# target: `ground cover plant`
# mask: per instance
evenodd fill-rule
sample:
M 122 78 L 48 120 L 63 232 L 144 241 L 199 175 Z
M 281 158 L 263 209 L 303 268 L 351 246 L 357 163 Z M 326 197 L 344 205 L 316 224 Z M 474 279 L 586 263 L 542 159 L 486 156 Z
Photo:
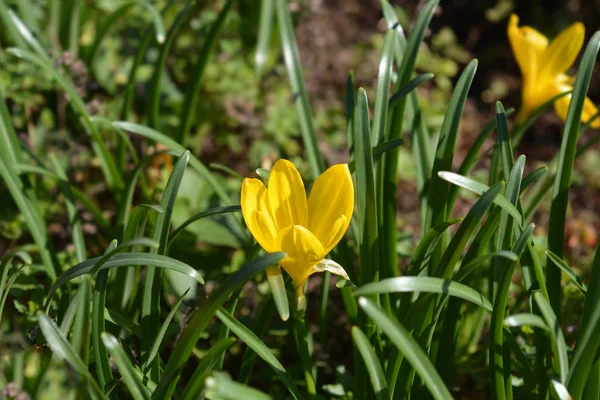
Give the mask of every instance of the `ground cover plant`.
M 439 20 L 454 2 L 422 1 L 416 6 L 382 2 L 351 3 L 375 33 L 352 53 L 353 68 L 342 72 L 343 102 L 306 78 L 318 65 L 305 65 L 312 42 L 301 35 L 302 24 L 320 15 L 301 15 L 313 5 L 283 0 L 168 1 L 0 0 L 0 398 L 269 399 L 539 398 L 600 399 L 600 307 L 600 261 L 595 230 L 597 206 L 580 215 L 581 202 L 593 205 L 599 135 L 600 115 L 594 103 L 594 69 L 600 45 L 600 34 L 574 19 L 553 27 L 550 38 L 515 12 L 523 11 L 510 1 L 485 6 L 486 22 L 498 27 L 512 70 L 520 74 L 514 103 L 497 79 L 480 97 L 489 111 L 473 115 L 473 94 L 488 63 L 478 61 Z M 550 126 L 560 127 L 556 148 L 546 160 L 525 151 L 540 146 L 531 135 Z M 322 31 L 357 12 L 350 10 L 325 15 L 315 37 L 330 44 Z M 342 58 L 327 61 L 324 71 L 339 71 Z M 464 129 L 482 119 L 469 139 Z

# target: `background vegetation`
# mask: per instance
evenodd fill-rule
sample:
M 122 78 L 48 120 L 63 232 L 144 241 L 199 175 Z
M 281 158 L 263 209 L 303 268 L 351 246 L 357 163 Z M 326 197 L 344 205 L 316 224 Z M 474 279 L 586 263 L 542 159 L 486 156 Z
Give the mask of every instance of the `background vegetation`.
M 595 356 L 600 342 L 600 313 L 597 309 L 599 258 L 594 259 L 599 220 L 598 133 L 579 123 L 583 98 L 599 99 L 595 61 L 600 39 L 595 33 L 598 11 L 585 2 L 437 1 L 298 1 L 0 0 L 0 397 L 20 399 L 93 398 L 261 399 L 266 398 L 533 398 L 599 398 L 600 372 Z M 357 194 L 355 219 L 347 235 L 331 256 L 348 270 L 352 282 L 336 282 L 327 274 L 313 276 L 307 289 L 309 305 L 305 321 L 279 319 L 263 270 L 283 256 L 262 252 L 243 225 L 238 204 L 242 177 L 264 174 L 279 157 L 293 161 L 309 186 L 327 165 L 351 161 Z M 520 102 L 520 75 L 506 36 L 507 16 L 512 12 L 551 38 L 575 20 L 587 25 L 586 43 L 574 70 L 577 77 L 569 119 L 561 121 L 546 103 L 522 126 L 513 125 L 513 110 Z

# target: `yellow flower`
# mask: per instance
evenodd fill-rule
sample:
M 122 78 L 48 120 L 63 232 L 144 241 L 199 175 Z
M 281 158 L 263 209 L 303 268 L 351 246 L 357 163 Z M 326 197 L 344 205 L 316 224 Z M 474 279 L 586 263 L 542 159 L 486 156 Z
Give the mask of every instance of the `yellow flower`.
M 287 160 L 279 159 L 272 168 L 268 182 L 268 190 L 260 179 L 245 178 L 241 192 L 241 206 L 244 219 L 249 230 L 260 245 L 268 252 L 284 251 L 288 255 L 280 261 L 280 265 L 291 277 L 294 282 L 298 309 L 302 311 L 306 308 L 306 300 L 304 296 L 304 283 L 311 274 L 326 270 L 349 279 L 344 269 L 333 261 L 323 259 L 338 243 L 346 231 L 351 220 L 354 206 L 354 190 L 351 176 L 347 164 L 333 165 L 316 180 L 307 199 L 306 193 L 301 177 L 294 165 Z M 267 275 L 281 273 L 277 267 L 275 272 L 271 271 Z
M 574 23 L 550 42 L 547 37 L 529 26 L 518 27 L 519 17 L 513 14 L 508 25 L 508 35 L 514 55 L 519 66 L 523 77 L 522 96 L 522 105 L 517 119 L 522 122 L 538 107 L 555 96 L 573 89 L 574 78 L 566 75 L 567 70 L 572 66 L 583 44 L 585 33 L 585 29 L 582 23 Z M 566 120 L 571 93 L 557 100 L 554 105 L 556 113 L 564 120 Z M 581 121 L 586 122 L 597 113 L 597 108 L 590 99 L 586 97 Z M 591 125 L 595 128 L 600 127 L 600 119 L 596 119 Z

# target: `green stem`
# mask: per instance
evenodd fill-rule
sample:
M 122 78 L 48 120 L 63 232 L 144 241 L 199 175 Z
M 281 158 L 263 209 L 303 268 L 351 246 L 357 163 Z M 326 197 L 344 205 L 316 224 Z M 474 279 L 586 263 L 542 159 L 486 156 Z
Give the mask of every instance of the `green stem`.
M 310 399 L 316 398 L 316 385 L 312 370 L 312 361 L 308 343 L 308 334 L 304 320 L 293 318 L 293 326 L 294 336 L 296 343 L 305 377 L 308 394 Z

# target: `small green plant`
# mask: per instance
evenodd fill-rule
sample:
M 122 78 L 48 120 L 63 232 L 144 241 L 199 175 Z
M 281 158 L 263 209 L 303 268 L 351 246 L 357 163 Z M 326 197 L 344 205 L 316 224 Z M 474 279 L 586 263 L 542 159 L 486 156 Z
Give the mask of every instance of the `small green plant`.
M 598 31 L 587 44 L 571 89 L 563 73 L 584 43 L 579 24 L 548 44 L 546 37 L 545 62 L 562 64 L 536 80 L 527 66 L 531 28 L 519 27 L 513 15 L 508 32 L 525 79 L 524 106 L 510 131 L 508 121 L 514 112 L 496 103 L 496 117 L 486 125 L 459 164 L 456 153 L 464 107 L 479 64 L 468 61 L 451 92 L 439 132 L 429 132 L 417 89 L 435 75 L 414 73 L 420 50 L 440 0 L 427 0 L 406 39 L 395 10 L 386 0 L 380 0 L 386 26 L 373 100 L 348 76 L 345 111 L 347 162 L 327 168 L 303 76 L 289 5 L 286 0 L 262 0 L 259 12 L 249 12 L 249 2 L 228 0 L 213 6 L 192 2 L 130 0 L 110 6 L 75 0 L 43 3 L 0 0 L 1 60 L 8 60 L 0 73 L 0 164 L 3 228 L 11 234 L 10 251 L 0 257 L 0 393 L 7 398 L 262 399 L 359 399 L 450 398 L 479 395 L 500 400 L 516 398 L 594 399 L 600 391 L 598 352 L 600 345 L 600 254 L 598 250 L 586 281 L 563 259 L 564 233 L 575 159 L 600 139 L 600 134 L 577 146 L 582 132 L 597 125 L 598 112 L 586 96 L 600 44 Z M 239 147 L 246 138 L 206 128 L 223 127 L 223 104 L 202 101 L 203 87 L 259 102 L 260 93 L 236 85 L 236 76 L 257 86 L 269 68 L 287 76 L 291 96 L 275 114 L 285 117 L 275 125 L 300 133 L 302 147 L 289 144 L 291 132 L 267 142 L 261 135 L 246 148 L 260 155 L 243 161 L 247 171 L 255 170 L 258 180 L 218 162 L 229 158 L 218 143 Z M 532 171 L 514 151 L 526 131 L 552 104 L 566 121 L 560 151 L 548 165 Z M 406 257 L 398 214 L 400 154 L 410 154 L 419 204 L 420 236 Z M 229 57 L 241 52 L 243 41 L 221 36 L 230 21 L 257 27 L 252 69 L 242 56 L 221 76 L 213 58 L 219 45 Z M 576 343 L 566 341 L 561 307 L 565 281 L 580 293 L 582 314 Z M 536 234 L 532 218 L 552 188 L 548 238 Z M 116 76 L 104 72 L 102 61 L 117 59 L 119 45 L 131 50 L 125 79 L 119 62 L 105 64 Z M 118 21 L 132 12 L 132 29 L 121 42 L 112 37 Z M 106 105 L 86 84 L 84 69 L 105 85 Z M 16 74 L 26 87 L 36 86 L 43 95 L 28 99 L 6 75 Z M 307 279 L 314 272 L 323 272 L 319 297 Z M 473 171 L 477 160 L 490 158 L 484 179 Z M 279 159 L 270 146 L 282 146 L 294 162 Z M 37 107 L 45 107 L 35 124 L 26 118 Z M 277 99 L 283 98 L 283 81 L 270 88 Z M 201 144 L 208 137 L 218 149 L 212 153 Z M 477 382 L 469 386 L 455 383 L 466 376 Z M 468 207 L 457 207 L 459 196 L 466 196 Z M 79 152 L 60 151 L 62 146 L 74 146 Z M 287 302 L 295 298 L 291 319 Z M 285 67 L 276 63 L 280 51 Z

